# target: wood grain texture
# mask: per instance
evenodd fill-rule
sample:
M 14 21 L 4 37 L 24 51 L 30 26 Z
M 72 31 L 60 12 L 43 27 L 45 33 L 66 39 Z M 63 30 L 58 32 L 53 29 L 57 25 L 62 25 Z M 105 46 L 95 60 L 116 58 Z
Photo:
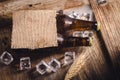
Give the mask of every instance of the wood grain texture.
M 108 55 L 109 55 L 114 67 L 116 74 L 117 75 L 119 76 L 120 74 L 119 70 L 120 72 L 120 30 L 119 32 L 120 28 L 119 26 L 120 20 L 120 13 L 119 15 L 120 9 L 119 10 L 120 6 L 120 1 L 118 0 L 107 0 L 108 4 L 104 6 L 98 6 L 95 1 L 96 0 L 90 0 L 91 5 L 95 14 L 97 21 L 100 21 L 101 25 L 101 34 L 102 36 L 108 51 Z
M 40 48 L 51 47 L 58 46 L 57 41 L 57 37 L 56 20 L 56 11 L 52 10 L 26 10 L 22 11 L 19 11 L 13 14 L 13 26 L 12 33 L 11 48 L 17 49 L 15 48 L 26 48 L 33 49 Z
M 46 10 L 51 9 L 49 10 L 53 9 L 51 10 L 57 10 L 69 8 L 80 6 L 87 4 L 88 4 L 88 0 L 83 0 L 85 1 L 81 0 L 8 0 L 6 1 L 2 1 L 4 2 L 0 3 L 0 16 L 6 18 L 10 18 L 12 17 L 12 13 L 13 13 L 20 10 L 43 10 L 48 9 Z
M 78 7 L 80 6 L 89 4 L 88 0 L 67 0 L 64 7 L 66 9 Z
M 106 0 L 109 1 L 109 4 L 105 6 L 98 6 L 95 0 L 90 0 L 90 2 L 94 11 L 94 12 L 98 22 L 99 20 L 101 23 L 101 32 L 97 32 L 97 34 L 95 34 L 93 46 L 89 48 L 90 47 L 77 47 L 72 49 L 72 51 L 74 51 L 77 53 L 77 57 L 80 56 L 86 56 L 83 61 L 83 63 L 85 59 L 85 64 L 83 65 L 80 64 L 79 67 L 77 64 L 76 66 L 72 65 L 72 67 L 68 66 L 69 67 L 63 68 L 62 68 L 55 73 L 51 74 L 47 76 L 40 76 L 35 78 L 31 78 L 26 71 L 20 72 L 15 71 L 18 70 L 12 66 L 16 64 L 12 64 L 11 68 L 10 66 L 0 65 L 0 80 L 49 80 L 64 80 L 66 73 L 69 74 L 68 72 L 73 71 L 74 75 L 73 74 L 71 80 L 119 80 L 120 79 L 119 74 L 120 69 L 119 64 L 120 59 L 119 56 L 119 33 L 119 10 L 119 5 L 120 1 L 118 0 Z M 67 51 L 71 51 L 71 49 L 65 49 L 66 50 L 64 51 L 59 52 L 57 49 L 57 52 L 54 50 L 46 52 L 47 51 L 39 50 L 35 50 L 31 51 L 23 50 L 11 51 L 11 53 L 14 57 L 15 61 L 17 64 L 17 68 L 19 68 L 19 61 L 20 57 L 29 56 L 31 57 L 32 64 L 32 68 L 34 68 L 36 64 L 42 60 L 44 60 L 48 63 L 51 59 L 51 57 L 54 57 L 58 59 L 62 56 L 63 56 L 65 51 Z M 12 3 L 20 0 L 9 0 L 7 1 L 2 3 L 0 8 L 3 12 L 2 14 L 0 13 L 3 17 L 3 14 L 9 17 L 9 13 L 11 13 L 17 11 L 21 9 L 65 9 L 65 4 L 70 5 L 72 2 L 71 2 L 72 1 L 81 1 L 79 0 L 72 0 L 70 2 L 69 1 L 70 0 L 59 0 L 58 2 L 54 2 L 55 0 L 54 1 L 42 4 L 37 4 L 39 5 L 32 4 L 32 7 L 29 6 L 26 2 L 26 5 L 25 6 L 21 5 L 22 6 L 21 8 L 16 6 L 12 10 L 11 7 L 7 8 L 4 7 L 3 5 L 7 5 L 5 3 L 9 4 L 10 2 Z M 0 37 L 0 41 L 2 40 L 4 36 L 10 36 L 9 28 L 7 28 L 3 30 L 8 32 L 0 32 L 0 36 L 2 35 L 1 39 Z M 0 49 L 0 54 L 5 50 L 10 50 L 5 47 L 4 49 Z M 75 68 L 76 67 L 80 68 L 79 69 L 78 71 L 75 71 L 77 73 L 74 73 Z M 82 62 L 80 57 L 75 62 L 80 61 L 77 63 Z M 77 3 L 75 2 L 73 2 L 74 3 L 73 7 L 76 7 Z M 112 65 L 114 64 L 114 70 L 113 69 Z M 2 25 L 2 27 L 6 26 L 7 25 Z M 114 74 L 114 71 L 115 69 L 116 74 Z M 4 12 L 5 10 L 6 8 L 6 10 L 5 14 Z M 8 13 L 7 10 L 10 10 Z M 113 64 L 111 64 L 111 60 L 112 62 Z M 6 33 L 5 35 L 3 34 Z M 78 78 L 75 77 L 77 76 Z M 105 45 L 104 43 L 105 41 Z
M 46 52 L 46 50 L 31 50 L 33 51 L 25 50 L 11 50 L 10 46 L 11 46 L 10 42 L 9 43 L 7 48 L 3 46 L 0 49 L 0 54 L 2 54 L 2 52 L 6 50 L 12 54 L 14 58 L 14 62 L 9 66 L 8 67 L 2 64 L 0 64 L 0 80 L 49 80 L 64 80 L 65 74 L 66 74 L 68 69 L 69 69 L 70 65 L 64 68 L 62 68 L 55 73 L 53 73 L 47 76 L 41 76 L 34 78 L 30 78 L 32 77 L 27 74 L 29 73 L 25 71 L 19 72 L 19 61 L 21 57 L 26 57 L 30 56 L 32 64 L 32 68 L 34 68 L 36 64 L 42 60 L 46 60 L 44 61 L 49 62 L 51 59 L 51 57 L 56 57 L 54 58 L 58 59 L 65 54 L 64 53 L 64 52 L 69 51 L 76 51 L 79 49 L 77 48 L 72 48 L 61 50 L 57 50 L 57 53 L 55 50 L 51 50 Z M 26 10 L 30 9 L 34 10 L 41 9 L 47 9 L 49 10 L 54 9 L 58 10 L 61 9 L 65 9 L 66 0 L 53 0 L 46 2 L 48 0 L 41 0 L 41 3 L 39 3 L 40 0 L 36 3 L 34 5 L 33 0 L 30 1 L 30 5 L 28 1 L 27 3 L 26 0 L 7 0 L 0 3 L 0 11 L 3 13 L 0 13 L 0 16 L 7 20 L 7 21 L 1 20 L 2 24 L 1 26 L 0 24 L 1 30 L 0 37 L 0 41 L 4 39 L 5 36 L 10 37 L 9 40 L 10 41 L 11 39 L 12 32 L 11 31 L 11 26 L 12 22 L 9 24 L 8 23 L 10 22 L 7 22 L 12 20 L 11 19 L 12 13 L 21 10 Z M 4 8 L 9 4 L 14 6 L 10 6 L 6 8 Z M 7 30 L 7 33 L 2 32 L 3 28 L 6 32 Z M 79 48 L 80 51 L 79 52 L 83 50 L 83 48 Z M 73 7 L 77 5 L 77 4 L 73 5 L 71 6 Z M 77 1 L 77 2 L 80 1 L 82 0 L 74 0 Z M 72 1 L 75 3 L 77 3 L 76 2 Z M 10 18 L 10 20 L 7 19 Z M 8 24 L 9 25 L 5 25 L 6 24 Z M 3 37 L 1 37 L 2 34 Z M 14 4 L 15 2 L 15 6 Z M 68 1 L 69 3 L 69 0 Z
M 77 75 L 79 76 L 80 80 L 112 80 L 110 79 L 111 77 L 109 75 L 111 72 L 108 67 L 108 65 L 104 56 L 104 53 L 100 46 L 101 46 L 100 41 L 99 43 L 99 39 L 98 39 L 96 34 L 94 34 L 94 37 L 93 42 L 94 42 L 92 46 L 90 47 L 83 47 L 83 50 L 82 51 L 78 49 L 77 53 L 78 52 L 79 53 L 80 51 L 80 53 L 76 60 L 71 66 L 66 75 L 65 80 L 69 80 L 73 79 L 74 80 L 73 78 Z M 96 77 L 93 77 L 94 76 Z

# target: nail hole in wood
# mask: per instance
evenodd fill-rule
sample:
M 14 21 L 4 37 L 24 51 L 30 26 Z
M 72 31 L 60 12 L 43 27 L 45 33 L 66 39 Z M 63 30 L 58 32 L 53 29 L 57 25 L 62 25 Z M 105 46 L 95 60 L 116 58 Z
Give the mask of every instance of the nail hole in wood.
M 29 7 L 32 7 L 34 5 L 30 4 L 29 3 Z

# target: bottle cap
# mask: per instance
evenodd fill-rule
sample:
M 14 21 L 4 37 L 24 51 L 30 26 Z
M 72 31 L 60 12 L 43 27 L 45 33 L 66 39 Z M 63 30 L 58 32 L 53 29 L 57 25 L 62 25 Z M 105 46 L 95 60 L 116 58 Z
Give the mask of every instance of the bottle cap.
M 91 47 L 93 43 L 91 42 L 93 41 L 91 36 L 90 38 L 89 36 L 89 44 Z
M 97 31 L 101 30 L 100 29 L 100 22 L 98 20 L 97 25 Z

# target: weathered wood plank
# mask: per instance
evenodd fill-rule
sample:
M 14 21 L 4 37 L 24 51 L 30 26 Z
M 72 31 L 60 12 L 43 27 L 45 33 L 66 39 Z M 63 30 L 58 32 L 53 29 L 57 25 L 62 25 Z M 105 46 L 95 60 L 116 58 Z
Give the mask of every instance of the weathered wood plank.
M 111 73 L 108 73 L 112 71 L 109 71 L 110 69 L 108 69 L 109 68 L 109 66 L 107 66 L 108 63 L 106 62 L 106 59 L 105 60 L 106 56 L 104 55 L 105 53 L 107 54 L 106 52 L 104 52 L 104 48 L 101 48 L 101 44 L 103 44 L 101 43 L 100 45 L 98 40 L 97 40 L 97 37 L 95 36 L 95 39 L 92 47 L 90 48 L 87 47 L 87 48 L 82 48 L 81 46 L 80 48 L 77 48 L 72 51 L 75 51 L 80 53 L 80 55 L 86 56 L 86 58 L 84 58 L 83 62 L 86 61 L 84 66 L 80 65 L 79 66 L 82 66 L 82 68 L 79 70 L 78 74 L 79 73 L 79 75 L 81 80 L 113 80 L 114 79 L 115 80 L 115 78 L 112 79 L 111 77 L 114 76 L 114 73 L 111 75 Z M 109 34 L 113 34 L 114 35 L 115 34 L 116 37 L 115 39 L 118 40 L 119 43 L 119 36 L 118 35 L 119 35 L 119 25 L 117 23 L 119 23 L 119 17 L 118 16 L 119 16 L 117 13 L 119 13 L 119 10 L 118 7 L 119 7 L 119 4 L 116 4 L 116 3 L 119 3 L 119 1 L 116 0 L 116 1 L 114 1 L 114 3 L 110 2 L 111 7 L 108 6 L 106 6 L 106 10 L 103 10 L 104 7 L 99 7 L 98 9 L 97 8 L 95 8 L 95 10 L 94 11 L 97 11 L 95 12 L 95 15 L 97 17 L 97 20 L 99 20 L 101 23 L 103 27 L 102 27 L 102 35 L 104 37 L 104 40 L 108 47 L 110 45 L 111 46 L 111 43 L 107 44 L 107 40 L 109 42 L 110 40 L 109 39 L 111 38 Z M 13 71 L 16 71 L 16 69 L 13 70 L 11 70 L 11 67 L 9 67 L 9 69 L 2 69 L 0 68 L 0 74 L 2 74 L 2 75 L 0 75 L 0 78 L 1 80 L 13 80 L 13 79 L 19 80 L 19 79 L 26 79 L 26 80 L 31 80 L 31 79 L 29 79 L 29 76 L 25 72 L 18 73 L 17 72 L 13 74 L 10 74 L 13 73 Z M 60 72 L 58 71 L 57 73 L 55 73 L 48 76 L 47 77 L 42 77 L 42 80 L 50 79 L 49 80 L 59 80 L 59 79 L 64 79 L 64 76 L 63 75 L 65 75 L 67 70 L 66 69 L 64 69 L 63 68 L 60 70 Z M 37 60 L 36 57 L 34 57 L 35 58 L 35 60 L 32 60 L 32 65 L 33 65 L 33 68 L 41 60 L 46 58 L 46 60 L 48 60 L 48 61 L 51 60 L 49 59 L 50 57 L 49 57 L 51 55 L 52 58 L 53 56 L 56 57 L 52 53 L 49 54 L 48 52 L 47 54 L 44 53 L 45 56 L 42 55 L 37 56 Z M 52 7 L 54 7 L 55 9 L 57 8 L 58 9 L 57 7 L 57 4 L 54 3 L 53 5 L 52 4 L 50 5 L 50 4 L 45 4 L 48 5 L 46 7 L 44 5 L 41 5 L 41 7 L 40 7 L 41 9 L 54 9 Z M 113 51 L 111 53 L 112 56 L 111 57 L 114 57 L 114 59 L 112 59 L 113 60 L 113 64 L 114 62 L 117 62 L 118 64 L 119 58 L 118 58 L 118 60 L 116 60 L 117 58 L 116 57 L 118 56 L 119 57 L 119 50 L 117 50 L 117 52 L 115 53 L 116 50 L 114 50 L 114 53 L 112 53 Z M 104 22 L 101 21 L 107 18 L 107 20 L 110 19 L 112 21 L 104 23 Z M 57 52 L 55 53 L 57 57 L 60 57 L 62 54 L 64 54 L 64 52 L 61 53 L 61 54 L 59 54 Z M 95 2 L 93 3 L 93 2 L 91 2 L 92 3 L 92 7 L 96 7 L 97 6 L 98 7 Z M 40 51 L 37 52 L 37 51 L 34 51 L 29 53 L 33 53 L 32 56 L 35 56 L 35 55 L 33 55 L 34 54 L 34 52 L 40 53 Z M 34 7 L 34 5 L 32 5 L 33 7 L 30 7 L 35 9 L 37 9 L 38 5 L 37 5 Z M 114 32 L 114 33 L 108 33 L 108 30 L 112 31 L 112 32 Z M 33 80 L 40 80 L 41 78 L 40 76 L 38 79 L 33 79 Z M 102 14 L 107 14 L 105 16 L 101 16 L 101 14 L 100 13 L 102 13 Z M 24 53 L 19 51 L 19 53 L 23 53 L 24 55 L 23 56 L 29 56 L 24 54 Z M 115 63 L 116 66 L 116 69 L 119 69 L 119 66 L 117 67 L 117 64 Z M 114 6 L 115 9 L 115 12 L 113 12 L 113 7 L 112 6 Z M 116 21 L 115 24 L 112 23 L 109 23 L 113 21 Z M 17 55 L 17 53 L 16 53 L 17 57 L 14 58 L 18 58 L 18 56 L 20 57 L 20 55 Z M 115 30 L 112 30 L 113 28 L 112 26 L 114 26 L 115 28 L 114 28 Z M 112 44 L 114 43 L 117 44 L 117 41 L 112 43 Z M 111 9 L 112 9 L 112 14 L 111 14 Z M 15 10 L 10 10 L 14 12 Z M 106 10 L 108 11 L 108 13 L 106 13 Z M 115 16 L 115 14 L 118 15 L 118 16 Z M 103 29 L 106 30 L 103 32 Z M 114 49 L 113 47 L 110 48 L 111 50 L 112 48 Z M 27 55 L 29 52 L 26 52 Z M 25 9 L 25 8 L 21 8 L 21 9 Z M 98 12 L 98 11 L 102 11 L 102 12 Z M 108 29 L 110 25 L 110 29 Z M 114 41 L 114 37 L 112 39 Z M 82 59 L 78 59 L 78 61 Z M 86 53 L 84 52 L 85 49 Z M 63 7 L 61 7 L 61 10 Z M 113 16 L 113 13 L 114 13 L 114 16 Z M 108 18 L 107 18 L 107 15 L 108 15 Z M 116 28 L 115 25 L 117 25 Z M 118 34 L 117 37 L 116 34 Z M 6 77 L 7 74 L 8 76 Z M 71 76 L 73 77 L 74 75 Z M 60 7 L 59 5 L 58 7 Z M 108 14 L 109 12 L 110 14 Z M 114 19 L 113 17 L 115 17 Z M 116 33 L 115 31 L 117 31 Z M 120 45 L 118 44 L 118 46 Z M 69 49 L 68 51 L 70 51 Z M 114 56 L 114 54 L 116 55 Z M 42 58 L 40 56 L 42 56 Z M 77 74 L 76 72 L 75 74 Z M 99 10 L 102 9 L 102 10 Z M 117 10 L 117 13 L 116 13 Z M 1 64 L 0 67 L 1 67 Z M 63 78 L 60 77 L 63 77 Z M 62 0 L 61 1 L 62 2 Z M 18 10 L 20 9 L 20 8 Z M 8 15 L 8 13 L 7 14 Z M 106 25 L 107 24 L 107 26 Z M 107 30 L 106 29 L 107 28 Z M 118 48 L 119 49 L 119 47 Z M 62 74 L 62 76 L 61 75 Z
M 46 9 L 63 9 L 64 8 L 64 4 L 66 0 L 10 0 L 0 3 L 0 16 L 7 18 L 11 18 L 13 12 L 21 10 L 30 10 L 28 9 L 32 10 L 30 9 L 35 10 L 43 9 L 41 10 Z
M 57 41 L 57 37 L 56 20 L 56 11 L 54 10 L 26 10 L 22 11 L 19 11 L 13 14 L 13 27 L 12 31 L 11 48 L 17 49 L 15 48 L 26 48 L 33 49 L 40 48 L 51 47 L 58 46 Z
M 0 16 L 6 18 L 11 18 L 13 12 L 15 12 L 21 10 L 39 10 L 43 9 L 42 10 L 46 9 L 50 9 L 50 10 L 52 9 L 57 10 L 71 8 L 76 7 L 80 6 L 79 7 L 84 5 L 89 4 L 88 0 L 83 0 L 85 1 L 81 0 L 9 0 L 5 1 L 4 0 L 1 4 L 0 2 Z
M 79 7 L 83 5 L 88 5 L 89 4 L 88 0 L 67 0 L 64 7 L 65 9 L 72 8 Z
M 120 1 L 118 0 L 107 0 L 108 2 L 108 4 L 104 6 L 98 6 L 96 2 L 94 1 L 96 0 L 90 0 L 91 5 L 95 14 L 97 21 L 100 21 L 101 25 L 101 33 L 106 46 L 109 53 L 108 55 L 110 55 L 110 59 L 111 59 L 114 66 L 115 72 L 116 70 L 116 75 L 120 75 L 119 71 L 120 69 L 120 56 L 119 58 L 120 54 L 120 30 L 119 32 L 120 28 L 119 26 L 120 20 L 120 14 L 119 16 L 120 8 L 119 10 L 120 6 Z
M 10 0 L 0 3 L 0 16 L 7 18 L 10 18 L 11 17 L 13 12 L 21 10 L 31 10 L 32 9 L 33 10 L 48 9 L 52 10 L 50 9 L 58 10 L 62 9 L 71 8 L 77 6 L 81 6 L 87 4 L 88 4 L 88 0 L 83 0 L 85 1 L 79 0 L 70 0 L 72 1 L 68 0 L 69 1 L 65 0 Z

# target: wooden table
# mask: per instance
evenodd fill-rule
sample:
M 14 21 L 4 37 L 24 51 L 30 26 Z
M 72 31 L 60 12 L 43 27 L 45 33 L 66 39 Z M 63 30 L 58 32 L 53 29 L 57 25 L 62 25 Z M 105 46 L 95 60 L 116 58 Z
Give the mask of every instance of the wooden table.
M 2 64 L 0 64 L 0 80 L 49 80 L 64 80 L 64 78 L 67 80 L 71 78 L 79 80 L 79 79 L 84 80 L 119 80 L 120 78 L 119 77 L 120 73 L 117 71 L 120 71 L 120 59 L 119 55 L 120 51 L 120 42 L 119 38 L 120 34 L 119 29 L 120 29 L 119 24 L 119 10 L 119 5 L 120 1 L 118 0 L 107 0 L 109 1 L 108 5 L 104 6 L 98 6 L 95 2 L 95 0 L 90 0 L 91 5 L 93 10 L 95 14 L 96 19 L 101 22 L 101 31 L 99 32 L 94 32 L 94 37 L 93 46 L 91 47 L 79 47 L 73 48 L 63 49 L 59 51 L 54 51 L 56 50 L 44 52 L 43 50 L 32 50 L 34 51 L 28 50 L 11 50 L 10 47 L 11 38 L 11 34 L 12 26 L 11 28 L 12 22 L 12 18 L 11 20 L 12 14 L 13 12 L 24 9 L 24 10 L 33 9 L 55 9 L 55 10 L 72 8 L 75 7 L 79 7 L 84 5 L 88 5 L 90 3 L 86 0 L 82 1 L 82 0 L 36 0 L 26 0 L 8 0 L 0 3 L 0 17 L 1 15 L 0 22 L 0 32 L 0 53 L 1 55 L 4 50 L 8 50 L 13 56 L 15 60 L 16 61 L 9 66 L 6 66 Z M 50 57 L 55 57 L 58 59 L 62 57 L 66 51 L 74 51 L 76 52 L 78 57 L 74 63 L 70 66 L 64 67 L 66 68 L 61 68 L 58 72 L 45 76 L 40 76 L 36 78 L 31 78 L 28 74 L 29 71 L 23 71 L 21 72 L 17 71 L 19 65 L 19 61 L 20 57 L 27 56 L 31 56 L 32 66 L 33 67 L 39 62 L 42 60 L 48 61 L 52 58 Z M 4 38 L 7 43 L 4 43 Z M 13 65 L 17 65 L 17 68 L 14 66 Z M 6 37 L 8 38 L 6 40 L 5 36 Z

